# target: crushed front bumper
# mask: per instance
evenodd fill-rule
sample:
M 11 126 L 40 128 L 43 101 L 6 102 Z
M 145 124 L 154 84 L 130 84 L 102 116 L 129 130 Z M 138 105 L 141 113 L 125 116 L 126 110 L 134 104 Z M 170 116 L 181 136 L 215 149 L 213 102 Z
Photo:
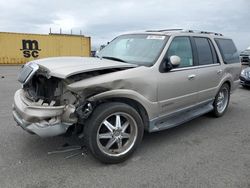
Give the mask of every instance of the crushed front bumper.
M 24 94 L 24 91 L 21 89 L 16 92 L 14 97 L 13 112 L 13 116 L 18 125 L 28 132 L 36 134 L 41 137 L 50 137 L 60 135 L 66 133 L 66 132 L 70 126 L 77 122 L 77 118 L 74 116 L 75 108 L 73 105 L 53 106 L 47 105 L 43 105 L 38 102 L 32 102 L 27 99 Z

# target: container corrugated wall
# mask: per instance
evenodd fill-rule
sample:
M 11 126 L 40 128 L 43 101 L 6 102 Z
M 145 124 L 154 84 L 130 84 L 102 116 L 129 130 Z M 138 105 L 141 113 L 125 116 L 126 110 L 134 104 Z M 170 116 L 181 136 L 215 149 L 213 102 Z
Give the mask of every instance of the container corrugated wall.
M 45 35 L 33 34 L 11 33 L 0 32 L 0 64 L 4 64 L 8 65 L 15 64 L 23 64 L 34 59 L 49 57 L 66 56 L 90 56 L 91 50 L 91 46 L 90 37 L 81 36 L 75 35 L 53 34 Z

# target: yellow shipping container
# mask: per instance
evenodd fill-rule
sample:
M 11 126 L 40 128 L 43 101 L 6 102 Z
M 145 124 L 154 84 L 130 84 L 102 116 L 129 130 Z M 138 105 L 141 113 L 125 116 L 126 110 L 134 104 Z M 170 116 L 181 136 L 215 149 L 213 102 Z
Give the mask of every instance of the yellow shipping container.
M 38 34 L 34 34 L 14 33 L 0 32 L 0 64 L 23 64 L 34 59 L 49 57 L 66 56 L 90 56 L 91 50 L 91 46 L 90 37 L 86 37 L 81 35 L 54 34 L 42 35 Z

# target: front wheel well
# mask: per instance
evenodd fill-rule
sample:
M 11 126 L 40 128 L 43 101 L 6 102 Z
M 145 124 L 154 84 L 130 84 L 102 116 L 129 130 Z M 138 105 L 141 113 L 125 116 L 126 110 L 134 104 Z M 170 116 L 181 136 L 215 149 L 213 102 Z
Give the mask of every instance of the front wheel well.
M 108 98 L 96 101 L 95 102 L 95 106 L 97 106 L 102 103 L 113 102 L 119 102 L 127 104 L 134 108 L 139 114 L 142 119 L 144 126 L 144 128 L 147 128 L 149 125 L 149 119 L 148 114 L 146 110 L 143 106 L 143 105 L 138 102 L 138 101 L 132 99 L 126 98 L 122 98 L 118 97 L 116 98 Z
M 226 84 L 229 86 L 229 90 L 231 90 L 231 85 L 230 81 L 226 81 L 221 85 Z

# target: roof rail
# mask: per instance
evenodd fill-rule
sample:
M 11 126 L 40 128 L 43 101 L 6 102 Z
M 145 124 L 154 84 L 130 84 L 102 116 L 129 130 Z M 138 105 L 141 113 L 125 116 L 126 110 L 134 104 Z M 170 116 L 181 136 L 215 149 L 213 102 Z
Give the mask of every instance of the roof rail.
M 159 32 L 172 31 L 181 31 L 184 29 L 161 29 L 159 30 L 148 30 L 145 32 Z
M 192 30 L 183 30 L 182 32 L 196 33 L 203 34 L 211 34 L 219 36 L 223 36 L 223 34 L 219 33 L 206 31 Z
M 208 34 L 213 34 L 219 36 L 223 36 L 223 34 L 214 32 L 201 31 L 201 33 Z
M 165 32 L 169 31 L 172 32 L 170 31 L 176 32 L 191 33 L 206 34 L 212 34 L 218 36 L 224 36 L 220 33 L 206 31 L 192 30 L 176 29 L 162 29 L 160 30 L 148 30 L 145 32 Z

